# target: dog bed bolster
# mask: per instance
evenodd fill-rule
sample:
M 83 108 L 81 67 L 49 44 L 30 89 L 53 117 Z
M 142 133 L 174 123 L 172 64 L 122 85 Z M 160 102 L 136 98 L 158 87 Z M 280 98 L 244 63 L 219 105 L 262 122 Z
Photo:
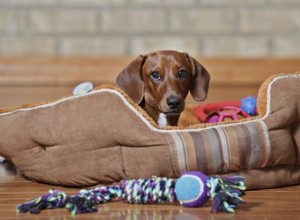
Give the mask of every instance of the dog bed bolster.
M 299 155 L 300 149 L 300 74 L 285 74 L 274 76 L 266 81 L 261 87 L 258 96 L 258 105 L 259 117 L 229 123 L 207 124 L 201 124 L 191 127 L 170 127 L 162 129 L 156 126 L 152 119 L 123 92 L 113 86 L 103 86 L 86 94 L 64 98 L 55 102 L 34 106 L 25 107 L 8 111 L 2 110 L 0 116 L 0 155 L 6 158 L 15 164 L 23 175 L 35 181 L 67 186 L 84 186 L 107 182 L 112 182 L 132 178 L 148 178 L 154 175 L 176 178 L 186 171 L 199 170 L 209 175 L 213 174 L 228 175 L 236 174 L 244 176 L 249 189 L 274 187 L 300 183 Z

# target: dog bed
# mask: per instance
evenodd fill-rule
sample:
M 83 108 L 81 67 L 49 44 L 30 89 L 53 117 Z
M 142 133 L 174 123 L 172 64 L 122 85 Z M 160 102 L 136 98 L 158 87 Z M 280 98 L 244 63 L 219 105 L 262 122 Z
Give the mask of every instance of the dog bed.
M 258 93 L 258 117 L 229 123 L 205 124 L 183 127 L 169 127 L 162 129 L 158 127 L 153 120 L 122 91 L 110 85 L 104 85 L 86 94 L 64 98 L 55 102 L 34 106 L 25 106 L 15 109 L 2 109 L 0 116 L 0 155 L 6 158 L 16 165 L 22 174 L 31 180 L 51 184 L 69 186 L 85 186 L 118 181 L 122 179 L 139 178 L 148 178 L 154 175 L 175 178 L 187 171 L 198 170 L 206 174 L 233 175 L 243 175 L 249 189 L 275 187 L 296 184 L 300 184 L 300 162 L 299 158 L 300 146 L 300 74 L 283 74 L 274 76 L 263 83 Z

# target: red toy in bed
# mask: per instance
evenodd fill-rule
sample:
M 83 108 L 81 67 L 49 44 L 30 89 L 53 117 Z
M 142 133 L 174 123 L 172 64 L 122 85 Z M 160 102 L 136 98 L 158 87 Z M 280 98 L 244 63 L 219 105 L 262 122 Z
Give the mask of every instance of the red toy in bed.
M 230 120 L 238 120 L 242 118 L 248 118 L 251 116 L 256 115 L 256 98 L 249 96 L 249 97 L 239 100 L 231 101 L 227 101 L 212 103 L 201 105 L 198 106 L 193 109 L 195 115 L 201 122 L 206 123 L 210 123 L 221 122 L 229 119 Z

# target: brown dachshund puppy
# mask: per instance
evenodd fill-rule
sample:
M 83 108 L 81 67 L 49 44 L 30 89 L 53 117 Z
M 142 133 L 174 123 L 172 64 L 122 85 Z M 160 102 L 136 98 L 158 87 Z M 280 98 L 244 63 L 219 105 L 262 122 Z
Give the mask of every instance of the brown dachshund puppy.
M 194 99 L 198 101 L 202 101 L 206 98 L 209 84 L 210 76 L 207 70 L 194 59 L 187 54 L 175 51 L 159 51 L 157 52 L 153 52 L 146 55 L 141 55 L 132 61 L 129 65 L 125 67 L 117 77 L 116 81 L 118 86 L 123 90 L 137 103 L 162 127 L 167 125 L 176 126 L 181 112 L 183 111 L 185 105 L 184 101 L 189 91 L 190 91 Z

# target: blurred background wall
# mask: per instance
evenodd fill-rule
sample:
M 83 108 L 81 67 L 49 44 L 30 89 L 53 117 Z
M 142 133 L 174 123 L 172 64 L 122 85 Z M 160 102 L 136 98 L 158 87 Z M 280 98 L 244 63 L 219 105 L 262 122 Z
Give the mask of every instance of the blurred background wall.
M 208 57 L 294 57 L 300 56 L 300 0 L 149 0 L 0 0 L 0 56 L 31 55 L 64 56 L 94 56 L 135 55 L 158 49 L 175 49 L 188 52 L 193 55 Z

